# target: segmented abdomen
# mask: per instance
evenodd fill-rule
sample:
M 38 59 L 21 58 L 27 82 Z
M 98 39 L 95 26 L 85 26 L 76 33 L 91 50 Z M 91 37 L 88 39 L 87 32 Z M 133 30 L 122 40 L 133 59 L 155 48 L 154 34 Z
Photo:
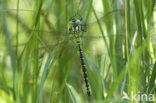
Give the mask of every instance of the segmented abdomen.
M 84 60 L 83 53 L 81 48 L 80 41 L 77 41 L 77 42 L 79 49 L 81 62 L 83 74 L 84 74 L 84 78 L 87 90 L 87 93 L 89 97 L 90 95 L 90 91 L 88 79 L 86 66 Z

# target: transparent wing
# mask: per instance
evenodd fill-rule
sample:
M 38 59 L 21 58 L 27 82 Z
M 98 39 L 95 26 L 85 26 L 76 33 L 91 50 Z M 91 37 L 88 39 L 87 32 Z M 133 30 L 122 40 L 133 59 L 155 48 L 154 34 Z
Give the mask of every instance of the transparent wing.
M 53 25 L 56 23 L 52 23 L 51 19 L 50 18 L 46 18 L 46 15 L 43 13 L 41 13 L 41 14 L 44 19 L 44 25 L 46 25 L 46 27 L 44 27 L 39 30 L 33 30 L 28 27 L 22 18 L 18 18 L 20 24 L 23 29 L 27 32 L 29 32 L 26 34 L 31 34 L 31 32 L 36 32 L 40 33 L 40 41 L 44 43 L 46 45 L 40 47 L 41 49 L 46 47 L 47 45 L 47 48 L 51 47 L 55 45 L 60 45 L 62 41 L 66 39 L 67 38 L 69 38 L 69 40 L 74 40 L 74 38 L 72 34 L 70 34 L 68 29 L 67 25 L 64 25 L 63 27 L 56 30 L 55 26 Z M 96 19 L 92 13 L 90 17 L 90 18 L 87 23 L 87 32 L 86 32 L 81 35 L 82 41 L 94 41 L 96 38 L 96 40 L 101 39 L 103 38 L 100 30 Z M 113 14 L 115 12 L 121 11 L 119 10 L 114 10 L 104 15 L 103 13 L 97 12 L 97 15 L 101 15 L 102 16 L 98 16 L 98 18 L 102 24 L 104 20 L 105 22 L 105 16 Z M 12 12 L 9 11 L 16 11 L 16 9 L 7 9 L 4 11 L 8 11 L 8 14 L 16 19 L 16 14 L 15 14 Z M 106 38 L 112 36 L 116 36 L 116 34 L 105 34 L 104 37 Z M 25 10 L 19 9 L 19 11 L 32 12 L 34 11 L 32 10 Z M 25 44 L 26 43 L 20 43 L 21 46 Z M 61 21 L 63 19 L 61 18 L 57 21 Z M 117 35 L 123 37 L 123 34 L 119 35 Z M 61 16 L 64 17 L 64 16 L 65 15 Z

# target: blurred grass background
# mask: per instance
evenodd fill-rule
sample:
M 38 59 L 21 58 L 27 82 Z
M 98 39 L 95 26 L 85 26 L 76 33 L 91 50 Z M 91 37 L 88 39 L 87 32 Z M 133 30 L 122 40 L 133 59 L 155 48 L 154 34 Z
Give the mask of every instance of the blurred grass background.
M 135 101 L 131 99 L 123 99 L 122 97 L 126 94 L 129 98 L 134 94 L 152 94 L 156 95 L 156 35 L 156 15 L 155 0 L 0 0 L 0 103 L 78 103 L 153 103 L 148 101 Z M 69 22 L 70 18 L 79 13 L 84 19 L 88 26 L 87 32 L 83 34 L 82 43 L 89 79 L 91 90 L 91 97 L 87 97 L 86 90 L 81 68 L 79 55 L 77 46 L 73 37 L 68 32 Z M 156 103 L 156 99 L 152 102 Z

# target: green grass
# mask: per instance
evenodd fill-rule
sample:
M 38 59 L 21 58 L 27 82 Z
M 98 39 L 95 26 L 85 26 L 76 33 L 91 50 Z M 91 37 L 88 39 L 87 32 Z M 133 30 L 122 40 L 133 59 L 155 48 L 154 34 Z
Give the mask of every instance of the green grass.
M 155 32 L 156 22 L 155 0 L 96 0 L 32 0 L 0 0 L 0 103 L 112 103 L 156 103 L 156 30 Z M 71 34 L 68 34 L 69 22 L 70 18 L 77 13 L 83 16 L 84 20 L 87 24 L 88 28 L 87 32 L 83 33 L 82 42 L 82 47 L 84 54 L 84 59 L 86 64 L 89 82 L 91 90 L 91 97 L 88 97 L 81 67 L 81 62 L 79 57 L 78 48 L 74 39 Z M 140 101 L 135 101 L 131 98 L 134 94 L 139 95 L 143 94 L 154 95 L 155 99 L 152 102 L 144 100 Z M 123 99 L 126 94 L 131 99 Z

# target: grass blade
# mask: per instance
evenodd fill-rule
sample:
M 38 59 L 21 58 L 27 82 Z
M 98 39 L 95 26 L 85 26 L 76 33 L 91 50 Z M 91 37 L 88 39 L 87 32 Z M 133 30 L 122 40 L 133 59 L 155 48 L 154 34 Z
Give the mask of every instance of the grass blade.
M 18 82 L 19 78 L 18 80 L 18 75 L 16 63 L 15 60 L 16 62 L 15 53 L 13 49 L 10 35 L 10 31 L 9 33 L 6 17 L 6 13 L 4 10 L 2 13 L 2 18 L 3 22 L 1 23 L 3 23 L 4 31 L 7 43 L 7 45 L 11 61 L 12 70 L 13 76 L 13 81 L 14 95 L 14 100 L 15 98 L 18 102 L 19 100 L 19 84 L 18 86 L 19 80 Z M 3 9 L 5 10 L 5 4 L 3 0 L 0 0 L 2 8 Z
M 40 87 L 39 96 L 39 103 L 42 103 L 43 91 L 45 81 L 47 77 L 48 73 L 50 69 L 50 66 L 53 65 L 53 64 L 55 60 L 55 58 L 54 60 L 57 50 L 57 48 L 54 48 L 54 49 L 50 54 L 48 58 L 44 67 L 44 70 L 42 75 Z
M 66 84 L 68 88 L 71 98 L 73 103 L 82 103 L 80 98 L 78 94 L 74 88 L 69 84 Z
M 153 69 L 150 81 L 149 86 L 149 91 L 148 89 L 149 93 L 152 93 L 156 90 L 152 90 L 154 91 L 152 92 L 151 91 L 155 85 L 156 75 L 156 64 L 155 62 Z

